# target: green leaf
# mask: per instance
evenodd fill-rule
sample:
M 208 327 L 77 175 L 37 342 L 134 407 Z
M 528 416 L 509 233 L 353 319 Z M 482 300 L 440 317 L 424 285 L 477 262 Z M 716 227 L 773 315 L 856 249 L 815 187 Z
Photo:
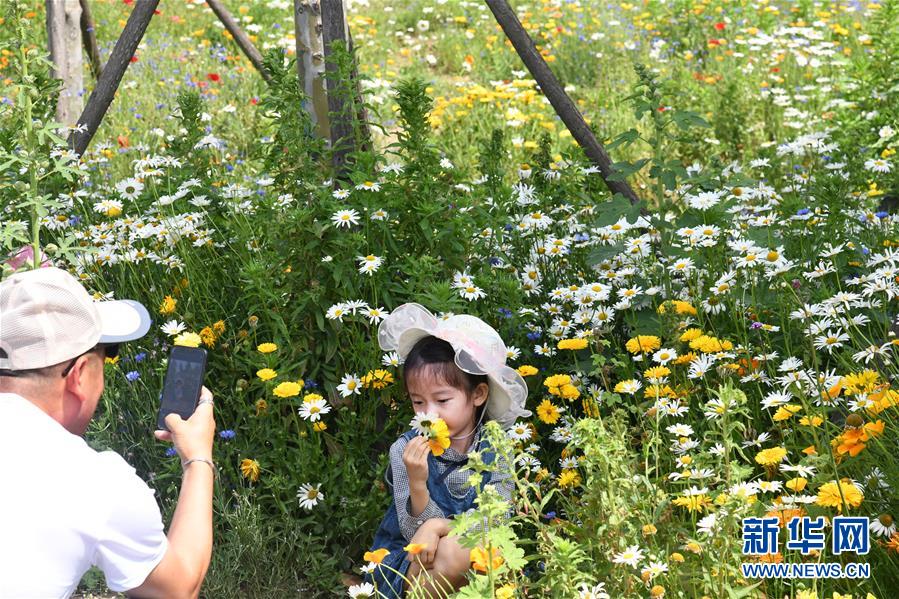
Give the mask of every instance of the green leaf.
M 686 130 L 692 127 L 711 128 L 710 124 L 696 112 L 683 110 L 679 110 L 672 113 L 671 117 L 674 123 L 682 130 Z
M 632 128 L 616 136 L 609 144 L 605 146 L 607 150 L 611 151 L 620 146 L 628 147 L 638 139 L 639 139 L 639 132 L 635 129 Z

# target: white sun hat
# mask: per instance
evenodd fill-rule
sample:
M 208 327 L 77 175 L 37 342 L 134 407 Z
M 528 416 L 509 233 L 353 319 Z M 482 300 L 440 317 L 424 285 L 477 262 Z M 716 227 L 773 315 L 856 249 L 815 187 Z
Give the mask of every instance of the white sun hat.
M 138 339 L 146 334 L 151 324 L 150 316 L 143 304 L 130 300 L 95 301 L 80 282 L 65 270 L 49 267 L 14 274 L 0 283 L 0 370 L 7 371 L 30 370 L 55 365 L 77 357 L 99 344 L 114 344 Z
M 470 315 L 454 315 L 444 319 L 438 318 L 424 307 L 415 303 L 407 303 L 396 308 L 381 322 L 378 332 L 379 345 L 383 351 L 396 351 L 403 360 L 416 343 L 424 337 L 433 336 L 449 342 L 455 352 L 455 364 L 465 372 L 476 375 L 487 375 L 489 391 L 487 403 L 487 415 L 504 427 L 511 426 L 518 418 L 529 417 L 532 413 L 524 408 L 528 392 L 527 384 L 517 371 L 506 365 L 507 348 L 497 331 L 481 319 Z

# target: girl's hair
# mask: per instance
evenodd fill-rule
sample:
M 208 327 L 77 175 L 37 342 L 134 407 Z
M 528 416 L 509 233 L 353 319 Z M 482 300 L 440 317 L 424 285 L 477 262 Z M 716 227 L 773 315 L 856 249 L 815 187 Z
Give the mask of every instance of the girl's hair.
M 408 394 L 408 380 L 410 376 L 428 367 L 431 373 L 440 378 L 452 387 L 465 391 L 466 395 L 471 395 L 480 383 L 488 384 L 488 379 L 486 375 L 473 375 L 462 370 L 455 364 L 455 352 L 450 343 L 434 336 L 427 336 L 418 341 L 409 352 L 404 363 L 404 383 Z

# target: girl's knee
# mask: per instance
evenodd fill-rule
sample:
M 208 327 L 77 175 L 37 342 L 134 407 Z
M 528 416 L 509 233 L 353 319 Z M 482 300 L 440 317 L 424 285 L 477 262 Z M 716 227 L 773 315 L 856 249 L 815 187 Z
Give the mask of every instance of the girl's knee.
M 438 545 L 434 561 L 434 570 L 443 575 L 456 586 L 460 586 L 465 580 L 465 575 L 470 566 L 470 551 L 459 544 L 455 537 L 443 537 Z

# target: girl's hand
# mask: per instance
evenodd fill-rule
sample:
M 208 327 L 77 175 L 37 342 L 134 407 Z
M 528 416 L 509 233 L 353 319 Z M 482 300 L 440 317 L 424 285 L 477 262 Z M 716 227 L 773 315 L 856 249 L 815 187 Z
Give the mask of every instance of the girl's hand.
M 432 568 L 437 549 L 438 542 L 440 541 L 441 537 L 436 527 L 428 524 L 432 520 L 429 520 L 420 526 L 410 542 L 410 545 L 417 544 L 424 545 L 424 548 L 417 554 L 409 553 L 407 557 L 408 561 L 413 562 L 420 561 L 422 569 L 428 569 Z
M 430 452 L 430 447 L 427 442 L 427 439 L 421 436 L 416 436 L 406 444 L 403 454 L 403 462 L 407 471 L 411 488 L 416 489 L 426 488 L 428 476 L 428 456 Z

